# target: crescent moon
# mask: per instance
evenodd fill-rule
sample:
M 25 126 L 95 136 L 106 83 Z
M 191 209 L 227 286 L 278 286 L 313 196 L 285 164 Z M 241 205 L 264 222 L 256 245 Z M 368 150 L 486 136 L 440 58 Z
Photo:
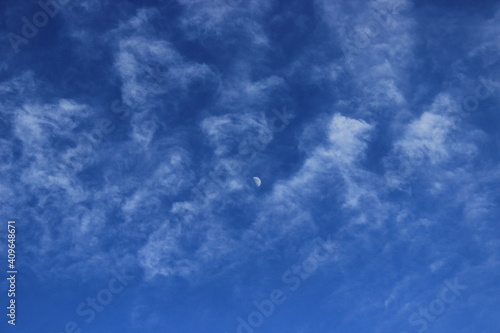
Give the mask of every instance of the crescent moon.
M 257 187 L 260 187 L 262 182 L 260 178 L 258 177 L 253 177 L 253 179 Z

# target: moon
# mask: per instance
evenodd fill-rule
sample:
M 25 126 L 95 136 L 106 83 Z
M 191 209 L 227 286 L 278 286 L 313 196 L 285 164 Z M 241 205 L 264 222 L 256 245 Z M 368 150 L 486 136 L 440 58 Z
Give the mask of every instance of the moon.
M 258 177 L 253 177 L 253 179 L 257 187 L 260 187 L 262 182 L 260 178 Z

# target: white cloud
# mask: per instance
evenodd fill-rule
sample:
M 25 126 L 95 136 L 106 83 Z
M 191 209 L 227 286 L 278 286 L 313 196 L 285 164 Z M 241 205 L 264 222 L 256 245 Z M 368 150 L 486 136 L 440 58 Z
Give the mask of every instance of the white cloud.
M 269 42 L 260 21 L 264 19 L 266 14 L 272 9 L 274 1 L 241 1 L 239 5 L 232 5 L 227 1 L 214 1 L 208 2 L 201 0 L 179 0 L 186 12 L 180 20 L 186 34 L 189 38 L 201 40 L 208 38 L 215 38 L 223 40 L 230 38 L 237 38 L 233 35 L 237 32 L 240 43 L 244 38 L 248 38 L 251 44 L 255 46 L 267 47 Z
M 405 127 L 403 137 L 395 143 L 395 149 L 404 155 L 403 159 L 409 161 L 415 167 L 422 166 L 428 164 L 434 165 L 446 162 L 451 159 L 458 160 L 469 160 L 477 155 L 478 149 L 474 143 L 481 134 L 476 131 L 464 132 L 458 124 L 463 124 L 457 111 L 459 107 L 456 103 L 451 101 L 448 95 L 441 94 L 437 96 L 429 108 L 419 118 L 412 121 Z
M 119 42 L 119 49 L 116 62 L 116 67 L 122 80 L 122 94 L 124 102 L 132 106 L 149 107 L 156 104 L 152 99 L 164 94 L 177 94 L 177 98 L 186 97 L 191 84 L 196 81 L 211 81 L 213 85 L 217 85 L 215 75 L 207 65 L 187 62 L 183 59 L 168 42 L 139 36 L 127 37 Z
M 238 114 L 228 114 L 220 116 L 210 116 L 205 118 L 201 124 L 201 128 L 208 138 L 210 143 L 214 147 L 214 151 L 217 156 L 225 155 L 229 153 L 234 155 L 238 154 L 238 146 L 243 143 L 244 139 L 250 137 L 261 137 L 263 142 L 268 143 L 273 139 L 273 134 L 268 125 L 263 113 L 240 113 Z
M 358 113 L 363 114 L 371 113 L 375 111 L 389 113 L 398 111 L 407 104 L 405 91 L 410 79 L 407 72 L 414 64 L 415 32 L 415 20 L 407 14 L 407 10 L 410 6 L 409 1 L 371 1 L 367 4 L 359 1 L 345 2 L 317 1 L 323 10 L 323 21 L 332 28 L 331 32 L 341 49 L 342 55 L 336 62 L 342 63 L 350 75 L 354 89 L 354 94 L 349 97 L 351 102 L 355 96 L 361 99 Z

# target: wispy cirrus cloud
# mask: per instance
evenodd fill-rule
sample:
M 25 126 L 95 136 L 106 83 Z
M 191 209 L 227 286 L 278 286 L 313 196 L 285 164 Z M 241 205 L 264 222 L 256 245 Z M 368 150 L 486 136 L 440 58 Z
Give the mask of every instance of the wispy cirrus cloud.
M 418 330 L 419 307 L 431 309 L 446 282 L 455 277 L 469 289 L 427 326 L 444 331 L 465 329 L 488 332 L 495 320 L 470 320 L 470 326 L 455 324 L 472 312 L 488 318 L 497 301 L 485 291 L 494 290 L 498 259 L 498 125 L 497 29 L 498 5 L 486 2 L 481 6 L 396 0 L 350 1 L 189 1 L 97 2 L 93 0 L 65 5 L 18 57 L 6 56 L 0 66 L 0 139 L 1 205 L 5 212 L 25 223 L 22 253 L 32 284 L 55 281 L 65 291 L 83 289 L 102 275 L 102 267 L 124 266 L 137 272 L 137 286 L 100 316 L 103 323 L 125 332 L 140 329 L 148 331 L 234 331 L 239 316 L 261 310 L 252 301 L 262 300 L 276 289 L 288 290 L 297 278 L 303 287 L 258 328 L 272 332 L 291 326 L 303 331 L 397 332 Z M 297 265 L 304 261 L 318 236 L 335 252 L 309 278 L 299 278 Z M 32 8 L 22 4 L 6 12 L 9 27 Z M 49 319 L 40 296 L 33 312 Z M 263 179 L 259 188 L 251 181 L 254 175 Z M 283 282 L 284 271 L 291 280 Z

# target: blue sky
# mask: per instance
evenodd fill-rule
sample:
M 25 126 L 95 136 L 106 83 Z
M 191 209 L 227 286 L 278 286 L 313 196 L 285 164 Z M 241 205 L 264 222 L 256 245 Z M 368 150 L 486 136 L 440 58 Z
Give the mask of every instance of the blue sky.
M 8 1 L 0 3 L 2 46 L 0 50 L 0 194 L 2 218 L 0 249 L 4 278 L 7 270 L 7 220 L 17 221 L 17 327 L 9 325 L 3 309 L 1 332 L 148 332 L 251 333 L 255 332 L 326 333 L 498 332 L 500 325 L 499 251 L 500 117 L 500 6 L 498 1 L 320 0 L 218 0 L 112 1 L 108 0 Z M 7 307 L 8 280 L 0 279 L 0 303 Z M 254 175 L 263 179 L 259 188 L 253 182 Z

